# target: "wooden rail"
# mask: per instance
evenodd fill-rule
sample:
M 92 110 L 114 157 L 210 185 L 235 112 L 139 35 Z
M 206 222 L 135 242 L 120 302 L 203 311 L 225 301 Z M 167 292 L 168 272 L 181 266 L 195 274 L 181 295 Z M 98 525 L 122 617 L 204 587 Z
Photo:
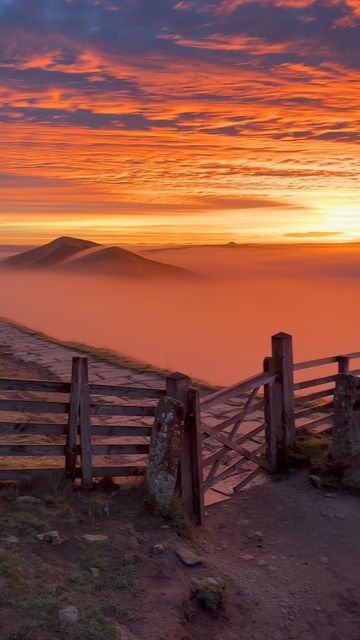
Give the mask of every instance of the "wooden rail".
M 257 389 L 264 385 L 269 384 L 275 381 L 276 377 L 275 375 L 262 372 L 245 380 L 220 390 L 208 396 L 201 400 L 201 409 L 203 410 L 208 407 L 226 399 L 232 398 L 245 392 Z
M 293 372 L 302 371 L 308 369 L 316 369 L 323 366 L 337 365 L 337 372 L 335 373 L 293 383 L 294 392 L 310 389 L 317 387 L 327 387 L 323 389 L 303 395 L 294 395 L 294 402 L 297 409 L 294 418 L 298 421 L 308 417 L 324 414 L 320 417 L 316 417 L 308 422 L 296 422 L 296 430 L 303 432 L 318 430 L 325 426 L 330 429 L 334 418 L 332 401 L 337 375 L 342 373 L 349 374 L 356 376 L 360 375 L 360 369 L 351 369 L 351 361 L 360 358 L 360 352 L 354 352 L 346 354 L 322 358 L 293 364 Z M 327 402 L 323 402 L 327 398 L 332 398 Z M 311 404 L 311 406 L 305 406 Z
M 131 423 L 134 418 L 142 418 L 145 422 L 154 416 L 156 403 L 166 393 L 165 389 L 157 389 L 99 384 L 88 384 L 87 358 L 74 358 L 70 382 L 34 380 L 16 380 L 0 378 L 0 459 L 9 461 L 0 463 L 0 479 L 19 479 L 32 477 L 38 474 L 63 472 L 70 481 L 80 477 L 83 488 L 91 488 L 94 477 L 144 476 L 152 425 Z M 31 463 L 25 468 L 19 468 L 15 460 L 19 457 L 36 460 L 39 468 L 34 468 Z M 144 458 L 144 463 L 132 465 L 129 455 Z M 52 443 L 39 443 L 39 436 L 50 436 Z M 105 467 L 102 459 L 105 455 L 110 465 Z M 13 469 L 7 468 L 11 461 L 14 457 Z M 122 424 L 124 417 L 130 419 Z M 121 404 L 123 398 L 127 404 Z M 116 417 L 121 419 L 114 423 Z

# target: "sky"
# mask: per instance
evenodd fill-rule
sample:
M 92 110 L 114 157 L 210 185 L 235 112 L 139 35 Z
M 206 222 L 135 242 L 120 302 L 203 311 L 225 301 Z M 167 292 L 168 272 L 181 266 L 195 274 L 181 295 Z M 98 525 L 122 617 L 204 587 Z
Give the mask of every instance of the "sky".
M 67 233 L 106 242 L 141 243 L 193 243 L 239 241 L 351 241 L 360 238 L 360 208 L 358 178 L 360 167 L 360 0 L 0 0 L 0 241 L 4 243 L 34 243 Z

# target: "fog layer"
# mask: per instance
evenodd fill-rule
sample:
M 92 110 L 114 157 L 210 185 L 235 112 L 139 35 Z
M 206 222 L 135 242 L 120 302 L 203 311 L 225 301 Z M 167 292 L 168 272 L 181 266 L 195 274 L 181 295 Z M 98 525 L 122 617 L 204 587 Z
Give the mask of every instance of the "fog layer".
M 215 384 L 228 384 L 260 370 L 264 356 L 269 355 L 271 334 L 282 331 L 294 334 L 295 356 L 299 360 L 360 350 L 360 300 L 359 295 L 360 249 L 356 244 L 352 247 L 322 248 L 262 248 L 245 249 L 205 248 L 166 250 L 143 253 L 148 257 L 196 271 L 206 277 L 192 281 L 145 281 L 141 279 L 57 273 L 0 271 L 0 314 L 61 339 L 85 342 L 95 346 L 109 348 L 158 366 L 180 371 Z

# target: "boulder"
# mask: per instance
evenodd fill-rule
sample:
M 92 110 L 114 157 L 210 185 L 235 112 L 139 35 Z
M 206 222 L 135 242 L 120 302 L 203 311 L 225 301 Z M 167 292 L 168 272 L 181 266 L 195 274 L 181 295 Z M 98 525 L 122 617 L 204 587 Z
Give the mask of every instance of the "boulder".
M 215 612 L 220 610 L 224 607 L 225 601 L 225 586 L 222 580 L 211 577 L 204 577 L 204 578 L 192 580 L 192 594 L 198 601 L 203 610 Z

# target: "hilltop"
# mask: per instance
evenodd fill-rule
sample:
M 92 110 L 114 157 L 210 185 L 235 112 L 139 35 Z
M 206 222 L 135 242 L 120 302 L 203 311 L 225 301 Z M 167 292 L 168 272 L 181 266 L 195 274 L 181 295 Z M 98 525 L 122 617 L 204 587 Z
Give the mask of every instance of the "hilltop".
M 101 275 L 110 275 L 143 278 L 183 278 L 192 275 L 188 270 L 147 258 L 117 246 L 106 246 L 99 243 L 72 237 L 62 236 L 46 244 L 6 258 L 0 264 L 6 268 L 26 270 L 42 270 L 55 269 L 70 272 Z

